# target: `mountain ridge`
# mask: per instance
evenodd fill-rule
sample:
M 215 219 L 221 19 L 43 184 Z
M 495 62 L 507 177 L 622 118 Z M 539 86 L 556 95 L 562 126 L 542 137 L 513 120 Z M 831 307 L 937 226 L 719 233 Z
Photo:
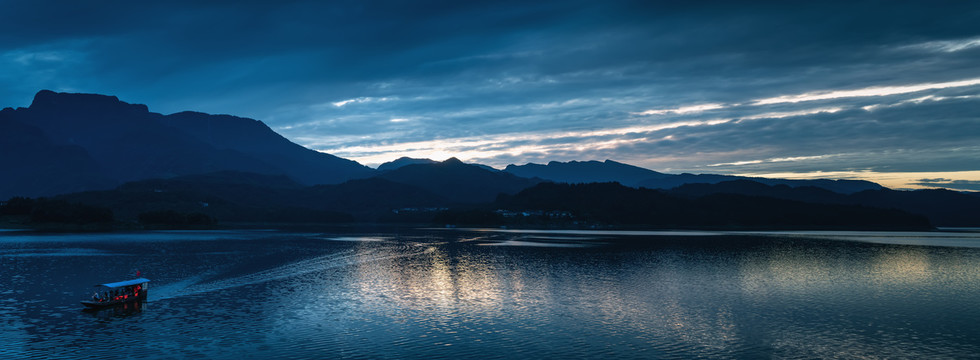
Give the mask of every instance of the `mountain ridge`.
M 0 165 L 12 175 L 0 177 L 0 201 L 14 196 L 50 196 L 60 194 L 61 199 L 119 210 L 119 218 L 134 219 L 141 213 L 158 211 L 201 212 L 220 220 L 247 221 L 388 221 L 395 219 L 429 222 L 437 209 L 478 208 L 502 199 L 513 199 L 524 190 L 546 183 L 591 184 L 616 183 L 637 191 L 621 189 L 611 185 L 568 189 L 591 189 L 617 196 L 619 200 L 594 203 L 610 213 L 628 217 L 614 208 L 637 206 L 631 202 L 670 198 L 688 205 L 699 203 L 717 210 L 712 216 L 731 210 L 734 220 L 740 209 L 771 218 L 779 214 L 758 204 L 768 204 L 806 214 L 798 203 L 812 204 L 816 209 L 862 212 L 850 207 L 865 206 L 924 214 L 936 225 L 976 225 L 980 207 L 980 196 L 949 191 L 894 191 L 868 181 L 819 179 L 813 180 L 769 179 L 710 174 L 667 174 L 611 160 L 557 162 L 507 166 L 504 171 L 452 158 L 439 162 L 428 159 L 400 158 L 372 170 L 353 161 L 315 151 L 289 141 L 261 121 L 230 115 L 212 115 L 188 110 L 168 115 L 151 112 L 146 105 L 125 103 L 114 96 L 94 94 L 68 94 L 40 90 L 28 108 L 5 108 L 0 111 L 0 152 L 16 155 L 0 157 Z M 747 214 L 740 219 L 752 223 L 764 222 Z M 555 204 L 581 200 L 556 198 Z M 568 196 L 593 196 L 572 190 Z M 648 210 L 658 205 L 646 204 Z
M 523 178 L 509 173 L 489 170 L 479 165 L 464 163 L 456 158 L 451 158 L 444 161 L 435 163 L 418 163 L 406 165 L 379 175 L 378 177 L 396 182 L 413 185 L 444 196 L 452 201 L 462 203 L 474 203 L 491 201 L 500 193 L 515 193 L 540 181 L 538 180 Z
M 183 112 L 167 115 L 151 112 L 146 105 L 125 103 L 114 96 L 93 94 L 59 93 L 43 89 L 36 94 L 28 108 L 6 108 L 0 111 L 0 125 L 5 131 L 4 150 L 18 154 L 18 159 L 0 162 L 13 175 L 0 179 L 0 198 L 15 196 L 46 196 L 78 191 L 108 189 L 130 181 L 230 170 L 270 174 L 285 174 L 305 184 L 336 183 L 374 175 L 375 171 L 353 161 L 308 149 L 292 142 L 273 131 L 261 121 L 227 115 L 211 115 L 194 112 Z M 58 175 L 81 174 L 87 180 L 68 185 Z M 52 152 L 81 160 L 75 163 L 60 162 Z M 28 136 L 34 140 L 28 144 L 11 140 L 19 136 Z M 46 165 L 50 171 L 38 171 Z
M 630 187 L 668 190 L 685 184 L 696 183 L 704 183 L 711 184 L 735 180 L 749 180 L 771 185 L 785 184 L 792 187 L 813 186 L 839 193 L 853 193 L 865 190 L 874 190 L 884 188 L 880 185 L 866 180 L 841 180 L 819 179 L 796 180 L 792 179 L 777 179 L 711 174 L 668 174 L 610 160 L 602 162 L 594 161 L 573 161 L 565 162 L 551 161 L 546 165 L 530 163 L 523 165 L 508 165 L 503 171 L 526 177 L 536 177 L 541 179 L 563 183 L 617 182 Z

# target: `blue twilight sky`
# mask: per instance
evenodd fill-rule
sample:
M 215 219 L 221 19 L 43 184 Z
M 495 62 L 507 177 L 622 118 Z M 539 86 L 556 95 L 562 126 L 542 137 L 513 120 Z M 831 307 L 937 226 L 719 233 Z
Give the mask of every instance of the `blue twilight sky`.
M 38 90 L 103 93 L 167 114 L 184 110 L 231 114 L 258 119 L 297 143 L 373 166 L 403 156 L 443 159 L 452 156 L 497 167 L 532 162 L 611 159 L 665 172 L 721 173 L 797 177 L 863 178 L 900 188 L 932 186 L 980 190 L 980 4 L 968 1 L 774 1 L 770 2 L 548 1 L 188 1 L 184 2 L 0 0 L 0 106 L 27 106 Z

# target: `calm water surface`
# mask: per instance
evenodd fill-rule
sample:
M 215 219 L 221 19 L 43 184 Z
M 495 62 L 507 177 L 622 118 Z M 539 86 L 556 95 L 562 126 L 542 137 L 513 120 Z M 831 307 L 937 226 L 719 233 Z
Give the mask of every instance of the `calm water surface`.
M 0 231 L 0 359 L 56 358 L 208 358 L 217 359 L 314 358 L 911 358 L 977 358 L 980 345 L 980 232 L 894 233 L 870 232 L 627 232 L 387 229 L 310 232 L 256 231 L 156 232 L 125 234 L 40 235 Z M 86 313 L 78 302 L 91 294 L 93 284 L 128 279 L 138 269 L 152 281 L 146 304 Z

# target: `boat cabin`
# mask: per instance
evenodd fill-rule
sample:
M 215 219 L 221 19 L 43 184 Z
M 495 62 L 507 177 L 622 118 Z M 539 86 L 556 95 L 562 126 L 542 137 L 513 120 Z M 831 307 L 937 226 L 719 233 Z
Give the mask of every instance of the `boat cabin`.
M 91 308 L 104 307 L 119 304 L 137 301 L 141 301 L 146 299 L 149 279 L 144 278 L 139 278 L 130 280 L 96 285 L 96 290 L 89 300 L 80 302 L 86 306 Z

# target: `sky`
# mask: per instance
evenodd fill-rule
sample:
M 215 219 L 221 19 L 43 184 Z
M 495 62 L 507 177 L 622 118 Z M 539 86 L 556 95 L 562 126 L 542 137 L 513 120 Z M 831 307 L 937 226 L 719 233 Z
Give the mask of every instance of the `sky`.
M 708 173 L 797 178 L 867 179 L 894 188 L 941 187 L 980 191 L 980 6 L 968 1 L 773 1 L 769 2 L 701 1 L 196 1 L 178 2 L 0 0 L 0 107 L 28 106 L 37 90 L 108 94 L 164 114 L 188 110 L 256 118 L 295 143 L 372 166 L 404 156 L 441 160 L 451 157 L 501 168 L 509 164 L 609 159 L 668 173 Z

